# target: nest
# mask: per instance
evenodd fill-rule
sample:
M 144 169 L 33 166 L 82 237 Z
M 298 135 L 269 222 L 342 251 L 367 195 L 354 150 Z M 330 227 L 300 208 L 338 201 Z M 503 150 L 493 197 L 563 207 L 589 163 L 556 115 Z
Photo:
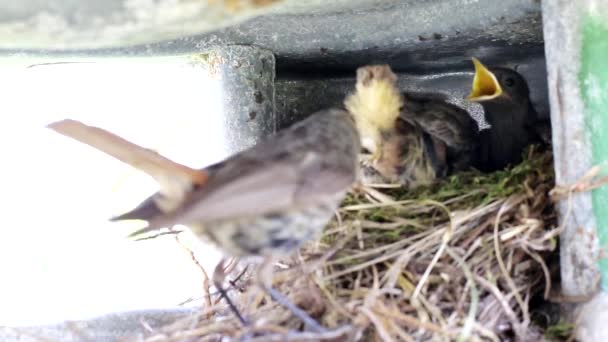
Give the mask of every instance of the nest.
M 274 287 L 330 330 L 325 333 L 295 332 L 302 330 L 302 322 L 281 306 L 271 300 L 250 281 L 245 280 L 232 291 L 232 297 L 243 314 L 256 323 L 246 329 L 227 310 L 223 300 L 204 308 L 198 316 L 169 326 L 145 341 L 218 341 L 230 336 L 234 341 L 246 336 L 249 341 L 295 340 L 300 341 L 344 341 L 351 340 L 374 341 L 468 341 L 543 340 L 543 332 L 534 321 L 534 307 L 549 296 L 552 280 L 549 260 L 555 257 L 559 229 L 549 192 L 554 186 L 552 153 L 532 148 L 522 163 L 510 169 L 490 174 L 471 172 L 455 175 L 439 183 L 410 190 L 387 185 L 359 186 L 345 199 L 340 210 L 319 241 L 307 245 L 298 255 L 276 266 Z

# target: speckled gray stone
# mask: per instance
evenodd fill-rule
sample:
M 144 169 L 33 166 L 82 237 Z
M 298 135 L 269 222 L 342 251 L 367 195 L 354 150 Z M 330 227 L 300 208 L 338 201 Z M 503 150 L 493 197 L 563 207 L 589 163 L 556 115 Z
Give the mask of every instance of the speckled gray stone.
M 253 146 L 262 138 L 275 132 L 274 88 L 275 70 L 275 61 L 274 56 L 270 51 L 251 46 L 230 45 L 215 48 L 208 52 L 207 61 L 221 79 L 223 116 L 226 147 L 229 154 L 233 154 Z

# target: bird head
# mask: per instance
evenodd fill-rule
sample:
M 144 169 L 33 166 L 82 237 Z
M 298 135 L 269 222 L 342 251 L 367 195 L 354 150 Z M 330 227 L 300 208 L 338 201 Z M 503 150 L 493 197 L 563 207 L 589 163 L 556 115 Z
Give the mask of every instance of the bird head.
M 507 102 L 518 104 L 526 104 L 529 99 L 529 89 L 526 81 L 521 74 L 514 70 L 506 68 L 489 68 L 485 66 L 476 58 L 472 58 L 475 69 L 475 74 L 473 79 L 471 92 L 467 98 L 469 101 L 482 103 L 480 104 Z
M 378 157 L 381 149 L 382 142 L 386 136 L 395 131 L 396 122 L 399 116 L 403 101 L 402 95 L 396 85 L 397 77 L 388 65 L 373 65 L 361 67 L 357 70 L 357 79 L 355 92 L 347 97 L 344 103 L 347 110 L 353 115 L 362 140 L 362 145 L 373 153 L 375 157 Z

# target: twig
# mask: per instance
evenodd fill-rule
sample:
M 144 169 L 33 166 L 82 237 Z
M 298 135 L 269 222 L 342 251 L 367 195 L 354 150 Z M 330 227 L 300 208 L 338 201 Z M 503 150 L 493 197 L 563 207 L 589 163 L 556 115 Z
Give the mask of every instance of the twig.
M 598 188 L 608 184 L 608 176 L 603 176 L 596 178 L 602 168 L 599 166 L 594 166 L 586 173 L 574 183 L 569 185 L 555 186 L 549 193 L 549 194 L 553 201 L 557 201 L 569 196 L 573 193 L 582 192 L 587 192 Z
M 524 247 L 524 252 L 534 259 L 541 267 L 542 270 L 544 275 L 545 281 L 545 287 L 543 299 L 548 300 L 550 295 L 552 286 L 551 275 L 549 270 L 546 264 L 543 259 L 538 253 L 531 251 L 530 251 L 525 248 Z
M 440 335 L 449 337 L 454 335 L 454 334 L 443 329 L 434 324 L 426 322 L 423 322 L 412 316 L 404 314 L 400 312 L 393 310 L 389 311 L 378 309 L 376 306 L 373 310 L 380 314 L 384 315 L 391 318 L 398 320 L 411 327 L 418 329 L 424 329 L 436 333 Z
M 205 302 L 206 306 L 208 307 L 212 306 L 211 295 L 209 290 L 210 288 L 210 279 L 207 273 L 204 268 L 197 259 L 195 253 L 189 248 L 180 240 L 179 235 L 175 235 L 175 239 L 182 249 L 186 251 L 189 255 L 192 261 L 197 267 L 201 272 L 203 276 L 203 287 Z
M 460 342 L 464 341 L 468 341 L 472 333 L 476 320 L 477 309 L 479 301 L 479 292 L 476 286 L 474 278 L 472 273 L 469 267 L 463 259 L 454 252 L 451 248 L 447 248 L 446 251 L 459 265 L 462 269 L 464 274 L 467 279 L 469 285 L 470 293 L 470 300 L 469 312 L 466 319 L 460 334 L 459 335 L 457 340 Z
M 395 341 L 387 330 L 386 323 L 382 320 L 374 313 L 372 312 L 370 308 L 363 307 L 358 310 L 361 312 L 374 324 L 377 333 L 382 340 L 388 342 Z
M 446 249 L 453 234 L 454 228 L 449 209 L 444 205 L 438 202 L 434 201 L 428 201 L 428 203 L 437 207 L 444 210 L 447 214 L 449 218 L 449 222 L 442 238 L 442 241 L 440 247 L 420 279 L 412 295 L 411 300 L 414 301 L 416 300 L 421 290 L 429 276 L 432 270 L 435 266 L 443 254 L 444 250 Z
M 135 239 L 132 241 L 142 241 L 149 240 L 157 238 L 161 236 L 168 235 L 177 235 L 185 231 L 177 230 L 169 230 L 171 231 L 157 233 L 157 234 L 141 238 Z
M 501 218 L 505 211 L 512 205 L 519 202 L 521 198 L 515 198 L 511 197 L 500 208 L 495 220 L 494 227 L 494 248 L 495 256 L 501 271 L 507 283 L 513 292 L 516 300 L 522 311 L 523 319 L 523 323 L 525 326 L 529 324 L 530 320 L 529 314 L 527 307 L 507 269 L 502 258 L 502 254 L 500 249 L 500 245 L 498 232 Z M 523 330 L 515 332 L 521 338 L 523 338 Z M 520 324 L 519 329 L 522 328 Z M 509 203 L 513 202 L 513 204 Z
M 509 319 L 513 327 L 514 331 L 520 340 L 520 341 L 524 341 L 523 336 L 520 334 L 524 331 L 521 327 L 520 321 L 515 313 L 512 309 L 508 301 L 500 291 L 499 289 L 484 278 L 478 275 L 474 275 L 476 281 L 483 287 L 493 295 L 502 307 L 505 313 Z

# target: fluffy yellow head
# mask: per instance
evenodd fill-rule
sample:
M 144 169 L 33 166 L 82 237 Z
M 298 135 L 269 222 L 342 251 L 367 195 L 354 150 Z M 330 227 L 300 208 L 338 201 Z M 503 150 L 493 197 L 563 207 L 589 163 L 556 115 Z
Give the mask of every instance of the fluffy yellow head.
M 348 96 L 344 103 L 348 111 L 353 115 L 360 133 L 364 146 L 373 152 L 377 152 L 377 150 L 381 144 L 381 132 L 393 130 L 403 104 L 403 98 L 396 86 L 396 82 L 397 78 L 388 65 L 375 65 L 362 67 L 357 70 L 357 77 L 356 92 Z M 371 141 L 373 146 L 369 146 Z

